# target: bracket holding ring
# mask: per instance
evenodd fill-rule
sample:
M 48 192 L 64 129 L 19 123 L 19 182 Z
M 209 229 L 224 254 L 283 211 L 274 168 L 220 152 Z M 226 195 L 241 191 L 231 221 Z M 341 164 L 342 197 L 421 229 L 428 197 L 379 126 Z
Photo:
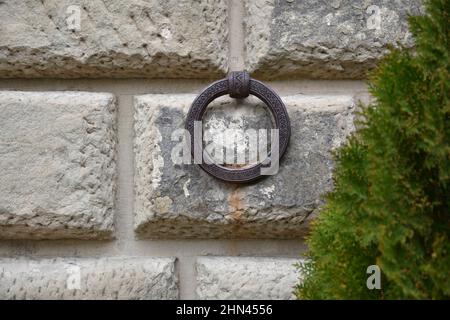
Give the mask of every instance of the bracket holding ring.
M 246 71 L 230 72 L 227 78 L 214 82 L 200 93 L 193 102 L 188 113 L 186 121 L 186 126 L 191 138 L 191 153 L 194 158 L 194 150 L 202 150 L 203 142 L 194 140 L 194 125 L 196 121 L 202 121 L 203 116 L 209 104 L 215 99 L 221 96 L 228 94 L 233 98 L 244 98 L 250 95 L 254 95 L 264 102 L 273 116 L 279 139 L 272 143 L 272 151 L 274 148 L 273 143 L 277 143 L 278 156 L 269 154 L 265 160 L 253 166 L 239 169 L 231 169 L 215 164 L 213 160 L 209 158 L 208 161 L 201 161 L 200 167 L 209 174 L 221 180 L 236 183 L 247 183 L 263 178 L 262 169 L 268 166 L 273 162 L 278 162 L 286 151 L 289 141 L 291 132 L 290 125 L 290 120 L 285 106 L 280 97 L 271 89 L 259 81 L 252 79 Z M 207 153 L 202 154 L 203 157 L 208 157 Z

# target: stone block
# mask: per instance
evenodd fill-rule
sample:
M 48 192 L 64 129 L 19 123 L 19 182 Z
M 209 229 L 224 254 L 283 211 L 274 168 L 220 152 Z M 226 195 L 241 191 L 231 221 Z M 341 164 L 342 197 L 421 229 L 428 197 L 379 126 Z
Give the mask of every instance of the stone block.
M 2 91 L 0 98 L 0 239 L 59 239 L 63 238 L 102 239 L 111 237 L 114 224 L 114 202 L 116 187 L 116 99 L 112 94 L 104 93 L 70 92 L 34 92 Z
M 197 286 L 196 291 L 198 299 L 221 300 L 283 300 L 294 299 L 294 288 L 298 283 L 300 279 L 300 275 L 294 264 L 299 263 L 301 260 L 286 258 L 262 258 L 232 257 L 202 257 L 197 260 L 196 268 L 197 276 Z
M 323 1 L 311 0 L 287 1 L 265 0 L 245 0 L 245 23 L 246 67 L 253 76 L 263 78 L 285 78 L 294 77 L 328 79 L 361 79 L 367 77 L 367 72 L 375 67 L 380 59 L 387 53 L 388 45 L 396 45 L 413 46 L 413 40 L 408 29 L 407 16 L 423 14 L 423 9 L 419 0 L 402 0 L 398 1 L 382 0 L 361 1 L 357 0 L 337 0 Z
M 29 300 L 41 299 L 45 300 L 114 299 L 178 299 L 178 281 L 175 272 L 175 260 L 171 258 L 151 258 L 130 257 L 126 258 L 64 258 L 33 260 L 6 258 L 0 259 L 0 299 Z
M 307 230 L 308 221 L 314 214 L 321 203 L 323 194 L 332 189 L 332 172 L 333 164 L 331 151 L 340 145 L 353 129 L 353 112 L 355 105 L 352 96 L 305 96 L 299 95 L 282 97 L 291 119 L 292 135 L 287 152 L 280 163 L 280 168 L 277 174 L 251 184 L 241 185 L 227 183 L 210 176 L 194 164 L 183 164 L 173 160 L 182 137 L 176 133 L 185 126 L 185 117 L 195 96 L 190 94 L 172 95 L 155 94 L 135 97 L 135 138 L 134 142 L 135 162 L 135 230 L 140 237 L 155 238 L 301 238 Z M 208 131 L 213 137 L 228 128 L 243 129 L 265 129 L 271 124 L 261 100 L 248 99 L 243 102 L 237 102 L 225 97 L 214 101 L 209 107 L 203 123 L 206 138 Z
M 226 72 L 228 51 L 227 40 L 227 0 L 204 0 L 200 1 L 180 0 L 131 0 L 127 1 L 115 0 L 94 0 L 90 1 L 76 0 L 48 0 L 44 1 L 28 0 L 6 0 L 0 2 L 0 77 L 9 78 L 32 78 L 39 77 L 74 78 L 91 77 L 95 78 L 114 77 L 189 78 L 216 77 Z

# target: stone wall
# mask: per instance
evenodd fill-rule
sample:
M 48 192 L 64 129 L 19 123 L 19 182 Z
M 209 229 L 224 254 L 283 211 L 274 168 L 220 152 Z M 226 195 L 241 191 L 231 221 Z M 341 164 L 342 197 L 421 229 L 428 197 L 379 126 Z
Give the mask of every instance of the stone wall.
M 0 298 L 5 299 L 291 299 L 293 287 L 301 278 L 294 266 L 305 249 L 304 238 L 323 201 L 323 195 L 332 188 L 332 153 L 354 129 L 354 112 L 359 100 L 368 101 L 364 78 L 385 53 L 389 44 L 413 45 L 406 24 L 406 15 L 421 13 L 419 1 L 364 1 L 228 0 L 170 1 L 154 0 L 112 1 L 50 0 L 0 1 Z M 277 174 L 248 185 L 236 185 L 215 180 L 195 165 L 173 163 L 172 152 L 179 141 L 172 135 L 183 127 L 188 109 L 197 94 L 213 80 L 224 77 L 227 71 L 245 69 L 276 90 L 286 105 L 291 120 L 292 134 L 290 145 Z M 254 98 L 239 101 L 224 96 L 211 104 L 205 116 L 205 132 L 213 136 L 227 128 L 258 129 L 271 127 L 271 120 L 261 102 Z

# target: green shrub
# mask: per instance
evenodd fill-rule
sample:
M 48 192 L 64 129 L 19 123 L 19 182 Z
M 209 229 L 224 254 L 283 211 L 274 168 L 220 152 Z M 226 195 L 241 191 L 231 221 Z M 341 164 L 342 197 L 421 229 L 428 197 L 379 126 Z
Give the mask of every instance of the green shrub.
M 308 263 L 298 266 L 305 274 L 305 279 L 297 288 L 297 296 L 301 299 L 437 299 L 450 298 L 450 79 L 449 54 L 450 50 L 450 0 L 426 0 L 427 16 L 410 17 L 410 29 L 417 43 L 414 49 L 393 49 L 370 79 L 369 89 L 376 101 L 363 109 L 360 128 L 336 154 L 336 166 L 334 174 L 335 188 L 327 197 L 327 202 L 314 224 L 309 239 Z M 366 287 L 367 267 L 376 264 L 382 271 L 381 290 L 370 290 Z

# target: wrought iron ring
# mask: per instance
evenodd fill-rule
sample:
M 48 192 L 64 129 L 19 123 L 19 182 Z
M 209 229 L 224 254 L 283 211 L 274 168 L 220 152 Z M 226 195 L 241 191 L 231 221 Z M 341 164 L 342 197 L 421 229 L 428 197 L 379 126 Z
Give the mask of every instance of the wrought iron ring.
M 186 126 L 191 138 L 191 153 L 194 158 L 194 150 L 202 150 L 203 145 L 203 141 L 195 141 L 194 136 L 194 122 L 201 121 L 208 106 L 214 99 L 227 94 L 234 98 L 245 98 L 250 94 L 256 96 L 265 103 L 273 116 L 275 124 L 275 128 L 279 130 L 279 140 L 272 143 L 278 143 L 279 157 L 273 160 L 270 152 L 265 160 L 255 165 L 239 169 L 231 169 L 215 164 L 206 152 L 202 153 L 203 159 L 208 157 L 207 161 L 201 161 L 200 167 L 209 174 L 221 180 L 236 183 L 244 183 L 251 182 L 264 177 L 261 173 L 261 168 L 270 166 L 273 161 L 279 161 L 286 151 L 290 137 L 290 120 L 285 106 L 280 97 L 271 89 L 259 81 L 250 78 L 247 72 L 243 71 L 229 73 L 228 78 L 214 82 L 200 93 L 193 102 L 187 115 Z

